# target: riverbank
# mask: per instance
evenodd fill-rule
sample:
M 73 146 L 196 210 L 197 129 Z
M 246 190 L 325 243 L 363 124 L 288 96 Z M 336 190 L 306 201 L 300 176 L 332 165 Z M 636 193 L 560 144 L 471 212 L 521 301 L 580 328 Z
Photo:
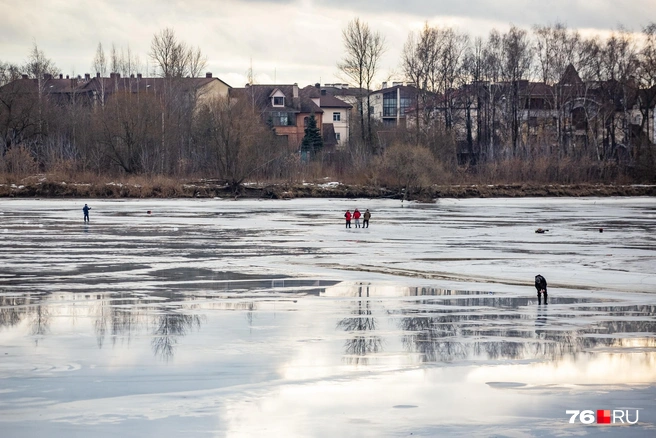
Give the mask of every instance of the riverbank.
M 167 180 L 150 182 L 144 184 L 113 182 L 91 183 L 70 183 L 49 181 L 42 178 L 24 181 L 20 183 L 0 184 L 0 197 L 23 198 L 192 198 L 237 198 L 260 199 L 327 198 L 347 198 L 402 199 L 426 201 L 442 198 L 562 197 L 617 196 L 656 196 L 656 185 L 620 184 L 483 184 L 437 185 L 407 194 L 398 189 L 360 185 L 351 185 L 334 182 L 319 184 L 312 183 L 248 184 L 242 186 L 236 196 L 230 186 L 213 180 L 205 180 L 188 182 Z

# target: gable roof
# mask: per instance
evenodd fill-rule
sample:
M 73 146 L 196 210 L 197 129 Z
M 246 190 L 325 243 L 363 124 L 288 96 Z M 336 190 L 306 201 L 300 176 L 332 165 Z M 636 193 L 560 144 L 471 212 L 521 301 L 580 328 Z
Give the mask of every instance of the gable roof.
M 570 63 L 566 68 L 565 72 L 558 83 L 560 85 L 581 85 L 583 82 L 574 66 Z
M 234 88 L 230 90 L 229 94 L 231 98 L 240 99 L 244 98 L 248 99 L 263 112 L 278 111 L 282 111 L 298 113 L 323 113 L 323 110 L 313 102 L 311 98 L 306 93 L 302 93 L 296 85 L 277 85 L 256 84 L 241 88 Z M 274 93 L 278 90 L 285 95 L 284 106 L 273 106 L 271 100 Z M 298 97 L 294 98 L 294 87 L 297 88 Z

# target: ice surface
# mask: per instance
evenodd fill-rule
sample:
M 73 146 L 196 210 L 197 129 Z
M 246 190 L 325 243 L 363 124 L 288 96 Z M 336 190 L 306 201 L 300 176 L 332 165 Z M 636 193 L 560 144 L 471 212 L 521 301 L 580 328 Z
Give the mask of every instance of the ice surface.
M 0 429 L 3 436 L 411 436 L 541 436 L 564 435 L 655 436 L 656 406 L 656 198 L 526 199 L 451 199 L 427 205 L 388 200 L 11 200 L 0 200 Z M 640 409 L 639 425 L 588 426 L 568 423 L 567 409 Z M 369 229 L 344 228 L 343 212 L 370 208 L 372 217 Z M 532 279 L 539 272 L 549 281 L 549 305 L 538 305 Z M 84 202 L 92 207 L 88 226 L 81 221 Z

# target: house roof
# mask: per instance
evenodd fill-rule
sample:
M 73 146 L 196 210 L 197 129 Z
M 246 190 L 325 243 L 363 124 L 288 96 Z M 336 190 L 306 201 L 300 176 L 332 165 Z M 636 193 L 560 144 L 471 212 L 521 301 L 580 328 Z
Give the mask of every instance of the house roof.
M 230 86 L 216 77 L 192 78 L 154 78 L 132 77 L 121 77 L 117 75 L 112 77 L 70 78 L 65 79 L 53 78 L 39 80 L 35 79 L 18 79 L 4 86 L 12 86 L 16 90 L 22 92 L 37 92 L 40 84 L 44 92 L 52 94 L 65 94 L 101 92 L 108 94 L 119 92 L 155 92 L 165 89 L 165 86 L 172 83 L 180 86 L 183 91 L 190 91 L 199 89 L 217 80 L 228 87 Z
M 334 96 L 328 95 L 321 95 L 320 98 L 320 106 L 323 108 L 352 108 L 352 105 L 345 102 Z
M 579 85 L 583 83 L 583 82 L 574 66 L 570 63 L 567 67 L 563 75 L 558 83 L 560 85 L 570 84 L 571 85 Z
M 311 97 L 307 93 L 301 92 L 303 90 L 298 90 L 297 98 L 294 98 L 294 88 L 297 85 L 271 85 L 257 84 L 251 85 L 244 88 L 234 88 L 229 91 L 232 98 L 240 99 L 244 98 L 251 99 L 254 104 L 264 112 L 277 111 L 282 111 L 300 113 L 323 113 L 322 109 L 312 101 Z M 276 90 L 280 90 L 285 96 L 284 106 L 272 106 L 271 98 Z
M 413 86 L 401 85 L 397 85 L 395 86 L 389 87 L 374 91 L 371 94 L 385 93 L 391 91 L 398 89 L 403 93 L 410 93 L 414 95 L 417 91 L 417 88 Z
M 329 95 L 330 96 L 340 96 L 345 97 L 349 96 L 353 97 L 366 96 L 370 91 L 364 88 L 352 87 L 347 87 L 341 86 L 337 87 L 329 85 L 321 86 L 318 84 L 313 85 L 309 85 L 303 88 L 302 90 L 312 94 L 312 97 L 317 97 Z
M 18 79 L 3 86 L 2 88 L 7 88 L 11 87 L 12 90 L 23 93 L 36 93 L 39 89 L 39 84 L 45 93 L 71 93 L 78 88 L 78 78 L 69 79 L 44 79 L 40 80 L 34 79 Z
M 220 81 L 228 87 L 230 86 L 218 78 L 164 78 L 112 77 L 108 78 L 104 77 L 93 77 L 80 88 L 86 90 L 117 92 L 147 92 L 164 90 L 167 86 L 172 84 L 178 86 L 184 91 L 190 91 L 199 89 L 215 81 Z

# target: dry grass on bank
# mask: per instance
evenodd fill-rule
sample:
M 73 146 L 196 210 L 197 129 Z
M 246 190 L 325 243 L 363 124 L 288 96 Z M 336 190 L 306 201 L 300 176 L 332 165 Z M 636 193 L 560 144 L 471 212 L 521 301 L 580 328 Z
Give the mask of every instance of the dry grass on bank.
M 298 167 L 297 171 L 284 178 L 273 179 L 260 178 L 245 185 L 238 193 L 238 197 L 263 198 L 329 197 L 347 197 L 398 198 L 405 196 L 409 199 L 430 200 L 442 197 L 505 197 L 528 196 L 623 196 L 654 195 L 654 185 L 639 186 L 630 184 L 640 183 L 627 176 L 626 170 L 615 164 L 581 160 L 538 158 L 529 163 L 519 159 L 507 160 L 470 167 L 462 166 L 453 171 L 448 171 L 437 165 L 426 167 L 423 158 L 416 165 L 398 158 L 403 163 L 385 162 L 386 167 L 376 161 L 361 164 L 358 170 L 351 168 L 347 172 L 343 163 L 328 163 L 314 162 Z M 32 168 L 12 167 L 17 171 L 0 173 L 0 197 L 137 198 L 235 197 L 234 193 L 223 183 L 198 176 L 191 178 L 137 175 L 109 176 L 76 171 L 73 165 L 63 162 L 46 174 L 36 174 Z M 411 188 L 404 194 L 402 180 Z

